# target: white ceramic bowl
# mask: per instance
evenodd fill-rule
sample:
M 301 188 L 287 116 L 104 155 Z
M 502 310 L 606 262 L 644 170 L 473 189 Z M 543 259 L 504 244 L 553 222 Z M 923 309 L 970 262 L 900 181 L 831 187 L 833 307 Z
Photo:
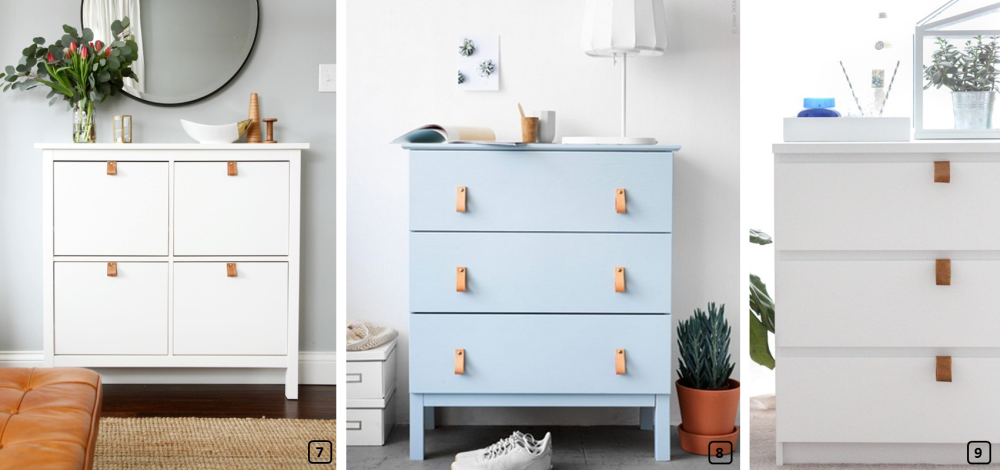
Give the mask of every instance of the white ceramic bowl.
M 180 121 L 185 132 L 193 139 L 202 144 L 210 144 L 233 143 L 240 139 L 245 132 L 249 124 L 249 120 L 225 125 L 207 125 L 196 123 L 181 119 Z

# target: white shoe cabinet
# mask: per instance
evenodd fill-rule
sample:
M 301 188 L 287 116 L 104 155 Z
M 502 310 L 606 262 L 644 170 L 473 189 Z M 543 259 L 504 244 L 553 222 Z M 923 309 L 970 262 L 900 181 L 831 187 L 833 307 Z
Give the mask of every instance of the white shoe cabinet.
M 45 365 L 52 367 L 151 368 L 285 368 L 286 398 L 296 400 L 298 383 L 300 192 L 301 154 L 308 144 L 239 144 L 217 145 L 165 144 L 38 144 L 43 156 L 43 289 Z
M 788 143 L 775 145 L 775 299 L 780 311 L 776 329 L 777 464 L 967 464 L 971 440 L 1000 444 L 1000 404 L 995 395 L 1000 383 L 1000 316 L 997 311 L 1000 291 L 1000 142 L 923 141 L 898 143 Z

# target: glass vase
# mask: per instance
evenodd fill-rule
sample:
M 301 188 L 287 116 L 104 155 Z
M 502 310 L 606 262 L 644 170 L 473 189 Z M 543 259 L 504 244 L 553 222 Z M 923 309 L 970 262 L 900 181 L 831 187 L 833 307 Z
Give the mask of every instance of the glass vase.
M 94 104 L 90 99 L 85 102 L 78 102 L 73 105 L 73 143 L 96 143 L 96 135 L 94 109 Z

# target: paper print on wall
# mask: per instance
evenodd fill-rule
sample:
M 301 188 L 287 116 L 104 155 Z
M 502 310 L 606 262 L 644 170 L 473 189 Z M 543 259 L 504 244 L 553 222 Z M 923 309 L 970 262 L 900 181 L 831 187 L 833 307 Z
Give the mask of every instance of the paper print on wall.
M 457 84 L 460 89 L 468 91 L 499 91 L 499 35 L 466 35 L 458 38 L 454 49 L 457 59 Z

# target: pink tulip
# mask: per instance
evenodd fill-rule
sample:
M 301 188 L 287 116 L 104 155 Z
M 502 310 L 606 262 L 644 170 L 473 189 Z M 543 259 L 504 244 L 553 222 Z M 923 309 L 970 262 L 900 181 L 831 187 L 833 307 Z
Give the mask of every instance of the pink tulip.
M 71 57 L 72 51 L 68 49 L 65 52 L 65 58 L 69 59 Z
M 77 45 L 75 42 L 71 42 L 70 49 L 70 50 L 72 53 L 76 53 L 77 51 L 78 46 Z
M 112 50 L 109 46 L 106 50 L 105 56 L 110 58 Z
M 97 41 L 96 42 L 96 51 L 99 52 L 103 49 L 103 43 L 99 40 Z
M 81 58 L 83 59 L 87 59 L 89 54 L 89 50 L 87 47 L 83 47 L 81 50 Z
M 55 59 L 54 55 L 50 52 L 48 52 L 47 55 L 47 60 L 50 64 L 51 63 L 55 61 Z

